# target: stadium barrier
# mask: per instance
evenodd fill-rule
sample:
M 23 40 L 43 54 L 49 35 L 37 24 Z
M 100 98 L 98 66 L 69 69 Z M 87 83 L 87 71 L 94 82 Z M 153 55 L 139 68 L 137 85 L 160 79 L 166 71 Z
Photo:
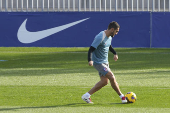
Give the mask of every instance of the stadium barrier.
M 147 12 L 29 12 L 31 13 L 25 12 L 0 12 L 0 29 L 1 33 L 0 42 L 0 47 L 89 47 L 91 44 L 96 34 L 103 30 L 107 29 L 108 24 L 112 21 L 117 21 L 121 27 L 118 35 L 113 38 L 112 43 L 113 47 L 147 47 L 145 48 L 154 47 L 170 47 L 170 36 L 169 31 L 170 27 L 170 23 L 169 16 L 170 18 L 170 13 L 166 12 L 167 13 Z
M 152 13 L 152 24 L 151 31 L 152 29 L 151 40 L 151 47 L 159 47 L 166 48 L 170 48 L 170 13 L 165 13 L 156 12 Z
M 82 11 L 105 11 L 143 11 L 162 12 L 170 12 L 170 0 L 0 0 L 0 11 L 11 12 L 35 12 L 33 11 L 38 12 L 40 11 L 45 12 L 54 12 L 77 11 L 81 12 Z

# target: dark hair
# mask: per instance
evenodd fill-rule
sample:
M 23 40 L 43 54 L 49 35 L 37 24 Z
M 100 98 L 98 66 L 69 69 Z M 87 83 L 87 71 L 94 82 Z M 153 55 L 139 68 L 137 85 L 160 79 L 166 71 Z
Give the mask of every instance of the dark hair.
M 116 30 L 118 28 L 120 28 L 120 26 L 117 22 L 113 21 L 109 24 L 108 29 L 108 30 L 112 28 L 114 28 Z

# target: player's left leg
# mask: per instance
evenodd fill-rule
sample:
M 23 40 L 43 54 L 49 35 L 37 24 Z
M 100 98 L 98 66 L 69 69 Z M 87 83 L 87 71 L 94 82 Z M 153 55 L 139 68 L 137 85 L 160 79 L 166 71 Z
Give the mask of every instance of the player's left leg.
M 116 91 L 119 96 L 122 94 L 119 88 L 119 86 L 117 82 L 116 83 L 116 79 L 113 73 L 111 71 L 109 72 L 105 75 L 110 81 L 112 88 Z
M 121 92 L 118 84 L 116 81 L 116 79 L 114 75 L 110 70 L 105 76 L 109 79 L 112 87 L 117 93 L 121 99 L 122 101 L 122 103 L 127 103 L 127 101 L 125 97 Z

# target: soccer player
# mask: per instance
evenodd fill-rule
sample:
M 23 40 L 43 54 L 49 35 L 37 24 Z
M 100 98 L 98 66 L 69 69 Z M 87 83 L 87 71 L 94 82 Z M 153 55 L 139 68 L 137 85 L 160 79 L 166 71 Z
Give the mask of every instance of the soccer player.
M 118 23 L 114 21 L 108 25 L 108 26 L 107 30 L 102 31 L 97 35 L 96 36 L 94 40 L 89 49 L 88 54 L 88 60 L 89 66 L 92 66 L 99 72 L 100 80 L 95 86 L 82 96 L 82 98 L 85 102 L 89 103 L 93 103 L 91 100 L 90 96 L 103 87 L 108 84 L 109 80 L 110 82 L 112 87 L 117 93 L 121 99 L 122 103 L 127 103 L 127 101 L 125 97 L 121 92 L 119 88 L 119 87 L 118 83 L 117 83 L 114 75 L 110 69 L 109 66 L 108 58 L 108 54 L 109 50 L 114 54 L 114 58 L 112 58 L 116 61 L 118 60 L 118 56 L 112 46 L 111 43 L 113 37 L 118 34 L 120 27 Z

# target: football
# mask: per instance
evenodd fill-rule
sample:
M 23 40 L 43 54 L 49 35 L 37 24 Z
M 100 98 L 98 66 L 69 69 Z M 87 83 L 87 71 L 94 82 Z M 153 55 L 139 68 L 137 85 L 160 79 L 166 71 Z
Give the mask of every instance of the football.
M 137 98 L 135 93 L 131 92 L 129 92 L 125 95 L 125 99 L 126 98 L 128 103 L 134 103 L 135 102 Z

